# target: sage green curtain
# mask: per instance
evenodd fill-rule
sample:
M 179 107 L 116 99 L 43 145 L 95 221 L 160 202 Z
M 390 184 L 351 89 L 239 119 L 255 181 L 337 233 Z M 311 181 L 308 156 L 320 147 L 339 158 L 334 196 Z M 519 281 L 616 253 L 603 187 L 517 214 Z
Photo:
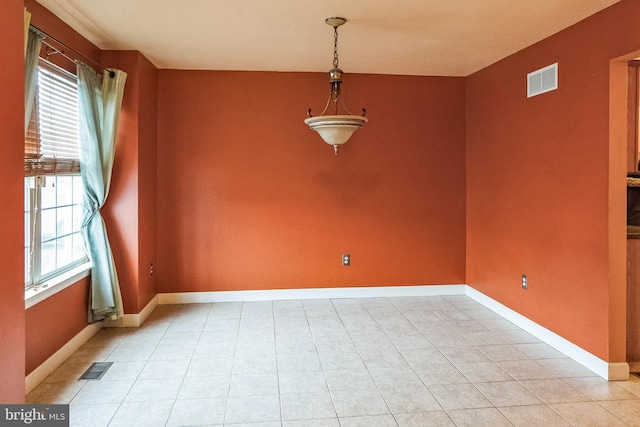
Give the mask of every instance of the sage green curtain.
M 25 55 L 25 136 L 27 131 L 33 107 L 35 102 L 35 98 L 37 83 L 37 69 L 39 54 L 44 36 L 44 34 L 31 26 L 28 32 Z
M 115 319 L 123 315 L 123 305 L 117 273 L 105 225 L 100 211 L 108 196 L 115 153 L 115 140 L 127 73 L 117 70 L 106 71 L 102 77 L 84 63 L 77 62 L 80 133 L 79 152 L 81 173 L 85 191 L 82 230 L 86 250 L 92 263 L 88 318 L 89 323 L 94 323 L 108 318 Z

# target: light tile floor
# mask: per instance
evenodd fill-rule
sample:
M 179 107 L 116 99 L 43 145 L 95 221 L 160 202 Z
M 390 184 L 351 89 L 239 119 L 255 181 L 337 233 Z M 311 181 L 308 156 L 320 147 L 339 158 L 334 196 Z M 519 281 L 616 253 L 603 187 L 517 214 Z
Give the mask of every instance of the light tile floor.
M 609 383 L 464 295 L 440 297 L 347 299 L 204 304 L 159 306 L 141 328 L 102 329 L 27 397 L 27 403 L 70 403 L 71 426 L 251 426 L 255 427 L 514 426 L 640 426 L 640 379 Z M 115 362 L 100 381 L 77 381 L 92 362 Z

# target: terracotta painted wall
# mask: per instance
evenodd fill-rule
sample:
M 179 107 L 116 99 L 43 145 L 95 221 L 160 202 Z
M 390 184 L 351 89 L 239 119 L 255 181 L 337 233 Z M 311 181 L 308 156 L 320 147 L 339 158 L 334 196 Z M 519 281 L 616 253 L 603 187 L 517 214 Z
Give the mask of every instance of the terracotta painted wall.
M 26 374 L 30 373 L 39 366 L 87 326 L 87 304 L 89 292 L 89 278 L 85 278 L 78 283 L 50 297 L 44 301 L 26 310 Z
M 127 72 L 127 79 L 120 120 L 119 124 L 112 182 L 109 197 L 103 209 L 103 216 L 106 222 L 118 273 L 124 303 L 125 313 L 138 313 L 155 295 L 155 276 L 149 276 L 149 264 L 155 263 L 156 255 L 156 152 L 157 70 L 143 55 L 134 51 L 105 51 L 102 55 L 102 62 L 105 66 L 117 68 Z
M 141 54 L 139 60 L 139 94 L 138 139 L 138 168 L 140 191 L 138 202 L 139 242 L 139 257 L 138 261 L 139 279 L 139 298 L 136 313 L 140 312 L 157 294 L 157 274 L 150 275 L 150 265 L 157 265 L 157 130 L 158 69 Z
M 0 73 L 3 77 L 0 81 L 0 148 L 3 152 L 0 157 L 0 239 L 0 305 L 2 320 L 0 324 L 0 375 L 2 382 L 0 389 L 0 403 L 23 403 L 25 387 L 24 378 L 25 354 L 24 334 L 25 328 L 24 303 L 24 256 L 23 197 L 24 119 L 24 42 L 23 9 L 21 2 L 10 2 L 4 6 L 0 18 L 0 48 L 3 58 L 0 62 Z
M 366 106 L 370 120 L 334 157 L 333 150 L 302 122 L 309 106 L 317 115 L 325 104 L 329 91 L 328 76 L 318 73 L 286 73 L 159 70 L 158 101 L 158 292 L 465 283 L 465 83 L 463 78 L 414 77 L 346 74 L 343 87 L 348 106 L 355 112 Z M 351 253 L 352 266 L 341 267 L 342 253 Z
M 624 163 L 610 161 L 619 151 L 617 147 L 626 148 L 626 139 L 613 139 L 610 152 L 609 85 L 610 60 L 640 50 L 640 29 L 635 21 L 640 14 L 640 2 L 630 0 L 621 2 L 543 41 L 468 77 L 467 86 L 467 283 L 475 288 L 605 360 L 617 362 L 624 359 L 624 295 Z M 555 62 L 559 63 L 559 90 L 530 99 L 526 99 L 526 74 Z M 529 291 L 521 290 L 521 274 L 529 275 Z M 620 233 L 611 242 L 608 235 L 610 227 Z

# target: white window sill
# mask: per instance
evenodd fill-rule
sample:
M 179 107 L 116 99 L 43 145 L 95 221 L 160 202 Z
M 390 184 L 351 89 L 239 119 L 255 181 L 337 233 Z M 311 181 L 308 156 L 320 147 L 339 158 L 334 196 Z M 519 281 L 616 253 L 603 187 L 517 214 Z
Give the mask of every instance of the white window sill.
M 64 273 L 59 275 L 40 285 L 37 290 L 29 289 L 25 291 L 25 309 L 28 309 L 41 302 L 51 296 L 63 290 L 89 275 L 91 267 L 91 262 L 86 262 Z

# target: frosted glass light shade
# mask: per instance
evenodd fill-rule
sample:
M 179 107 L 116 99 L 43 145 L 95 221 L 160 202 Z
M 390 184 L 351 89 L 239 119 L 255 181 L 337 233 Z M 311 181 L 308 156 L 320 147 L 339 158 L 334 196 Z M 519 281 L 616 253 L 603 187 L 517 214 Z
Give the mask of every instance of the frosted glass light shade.
M 352 134 L 368 121 L 366 117 L 362 116 L 348 115 L 328 115 L 324 116 L 310 117 L 304 120 L 307 125 L 313 130 L 317 131 L 321 137 L 326 143 L 334 146 L 338 146 L 347 142 L 350 138 Z

